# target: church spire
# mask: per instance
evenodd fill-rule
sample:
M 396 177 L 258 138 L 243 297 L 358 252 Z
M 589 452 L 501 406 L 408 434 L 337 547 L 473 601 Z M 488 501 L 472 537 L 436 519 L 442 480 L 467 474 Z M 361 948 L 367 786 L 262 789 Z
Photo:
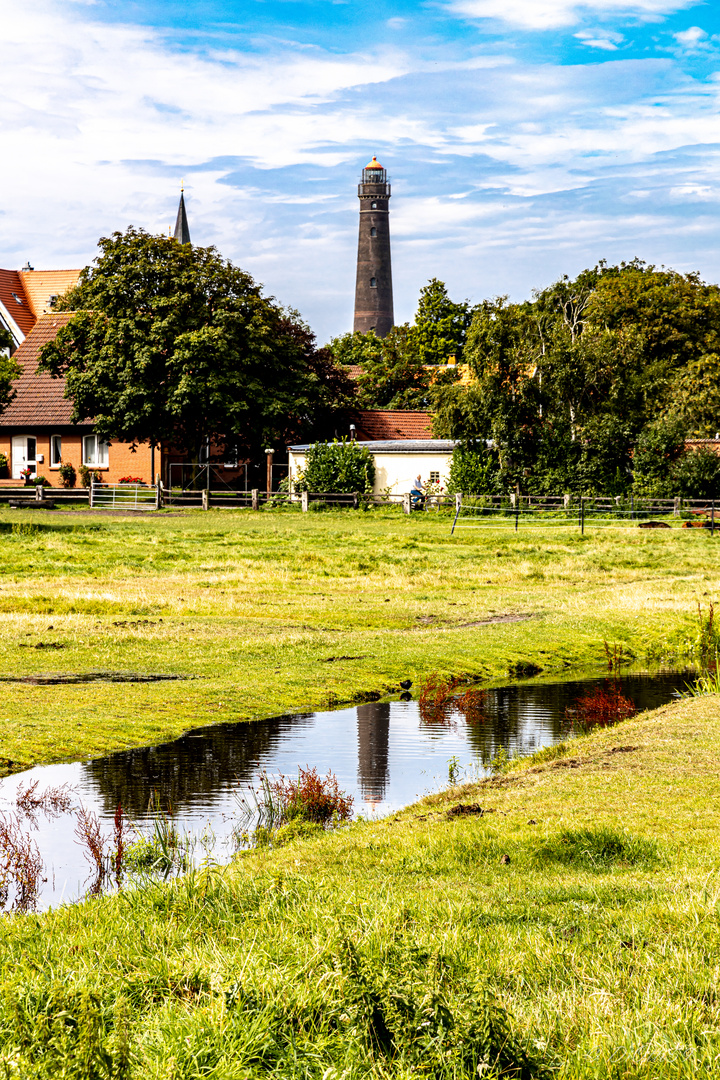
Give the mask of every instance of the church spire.
M 184 200 L 184 183 L 181 187 L 181 193 L 174 233 L 174 237 L 180 244 L 189 244 L 191 243 L 188 223 Z

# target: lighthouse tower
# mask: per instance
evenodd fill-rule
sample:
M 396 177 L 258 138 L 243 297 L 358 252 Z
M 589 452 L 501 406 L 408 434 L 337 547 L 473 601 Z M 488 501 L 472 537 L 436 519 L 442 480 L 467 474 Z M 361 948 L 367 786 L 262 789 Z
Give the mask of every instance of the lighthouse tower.
M 389 221 L 389 203 L 391 188 L 387 180 L 387 172 L 373 155 L 372 161 L 364 168 L 358 190 L 360 204 L 357 270 L 354 320 L 354 330 L 365 333 L 373 329 L 379 338 L 386 337 L 394 322 Z

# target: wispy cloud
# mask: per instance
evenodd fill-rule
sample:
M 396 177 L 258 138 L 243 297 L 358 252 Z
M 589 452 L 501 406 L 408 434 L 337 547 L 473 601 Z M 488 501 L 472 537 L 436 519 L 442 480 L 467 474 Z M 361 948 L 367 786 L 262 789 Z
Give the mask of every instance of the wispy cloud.
M 159 29 L 97 22 L 94 7 L 42 0 L 6 14 L 0 84 L 0 143 L 7 166 L 0 177 L 0 265 L 81 266 L 93 255 L 97 237 L 132 223 L 163 232 L 174 220 L 180 177 L 185 178 L 193 240 L 215 244 L 283 301 L 301 309 L 324 339 L 351 326 L 357 216 L 356 174 L 373 151 L 390 168 L 393 182 L 392 225 L 397 317 L 410 317 L 420 286 L 433 274 L 445 278 L 456 295 L 527 294 L 530 289 L 600 259 L 642 256 L 720 276 L 720 81 L 691 78 L 681 58 L 706 40 L 685 30 L 676 34 L 673 54 L 626 60 L 622 28 L 592 22 L 575 29 L 569 40 L 586 44 L 591 64 L 536 63 L 494 38 L 464 48 L 448 40 L 432 55 L 412 39 L 413 20 L 379 46 L 343 51 L 254 38 L 220 51 L 173 46 Z M 575 3 L 506 1 L 503 10 L 570 11 L 581 10 Z M 663 5 L 647 0 L 643 11 L 657 15 Z
M 600 49 L 606 51 L 617 51 L 624 38 L 622 34 L 611 31 L 593 31 L 583 30 L 574 34 L 574 37 L 579 40 L 582 44 L 588 47 Z
M 693 6 L 698 0 L 451 0 L 450 6 L 454 11 L 474 19 L 492 19 L 534 30 L 545 30 L 575 25 L 589 16 L 620 16 L 654 20 L 671 13 Z

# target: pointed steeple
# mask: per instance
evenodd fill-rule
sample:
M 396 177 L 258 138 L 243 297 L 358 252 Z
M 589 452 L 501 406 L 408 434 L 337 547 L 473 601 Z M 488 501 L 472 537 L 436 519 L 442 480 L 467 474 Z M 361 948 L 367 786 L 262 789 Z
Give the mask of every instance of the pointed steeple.
M 181 244 L 189 244 L 191 243 L 188 223 L 184 200 L 184 184 L 181 188 L 181 193 L 174 234 L 174 238 Z

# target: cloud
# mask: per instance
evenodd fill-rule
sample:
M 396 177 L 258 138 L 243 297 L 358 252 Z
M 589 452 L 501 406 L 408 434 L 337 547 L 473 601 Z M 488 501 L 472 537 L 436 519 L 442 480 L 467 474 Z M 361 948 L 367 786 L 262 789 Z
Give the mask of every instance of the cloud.
M 412 51 L 410 33 L 396 46 L 345 53 L 266 40 L 223 51 L 172 46 L 152 28 L 94 22 L 94 8 L 43 0 L 6 14 L 0 84 L 0 137 L 4 160 L 0 209 L 0 266 L 19 266 L 28 258 L 37 267 L 81 266 L 93 256 L 97 237 L 131 224 L 162 232 L 175 220 L 180 177 L 184 177 L 193 241 L 216 244 L 223 254 L 251 272 L 279 299 L 300 309 L 325 341 L 352 323 L 359 170 L 373 151 L 391 169 L 394 282 L 398 320 L 411 317 L 420 286 L 431 276 L 445 277 L 455 295 L 478 298 L 504 291 L 521 298 L 533 288 L 599 259 L 640 256 L 720 277 L 720 81 L 695 82 L 682 68 L 680 56 L 618 61 L 607 50 L 583 66 L 530 63 L 508 53 L 441 51 L 437 59 Z M 598 39 L 620 44 L 621 35 L 587 28 L 577 38 L 595 49 Z
M 589 14 L 596 16 L 620 15 L 645 20 L 656 20 L 671 13 L 693 6 L 698 0 L 451 0 L 450 5 L 451 10 L 473 19 L 493 19 L 531 30 L 546 30 L 575 25 Z
M 624 39 L 622 34 L 614 32 L 602 32 L 580 31 L 573 36 L 586 46 L 596 48 L 607 51 L 617 51 L 618 47 Z
M 683 49 L 688 52 L 696 52 L 711 47 L 711 40 L 707 32 L 697 26 L 693 26 L 684 31 L 674 34 L 673 37 Z

